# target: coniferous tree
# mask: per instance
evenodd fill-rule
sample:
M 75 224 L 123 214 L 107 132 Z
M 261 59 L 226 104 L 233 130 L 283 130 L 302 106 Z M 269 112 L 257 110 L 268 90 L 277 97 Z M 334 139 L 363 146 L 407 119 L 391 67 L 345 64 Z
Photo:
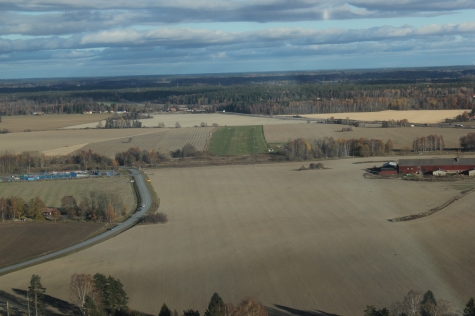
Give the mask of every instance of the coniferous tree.
M 475 302 L 473 297 L 472 296 L 466 305 L 463 312 L 463 316 L 475 316 Z
M 168 308 L 166 304 L 164 303 L 162 306 L 158 316 L 172 316 L 172 311 Z
M 195 311 L 195 310 L 190 309 L 188 310 L 183 311 L 183 316 L 200 316 L 200 315 L 199 311 Z
M 28 288 L 28 296 L 30 304 L 32 311 L 32 315 L 38 316 L 44 314 L 44 310 L 43 297 L 46 290 L 41 283 L 41 277 L 37 275 L 33 274 L 30 281 L 30 285 Z
M 216 293 L 215 292 L 210 300 L 207 310 L 205 312 L 204 316 L 224 316 L 225 314 L 225 305 L 221 297 Z
M 437 303 L 434 295 L 432 291 L 428 290 L 424 295 L 422 300 L 421 303 L 421 316 L 432 316 L 437 308 Z

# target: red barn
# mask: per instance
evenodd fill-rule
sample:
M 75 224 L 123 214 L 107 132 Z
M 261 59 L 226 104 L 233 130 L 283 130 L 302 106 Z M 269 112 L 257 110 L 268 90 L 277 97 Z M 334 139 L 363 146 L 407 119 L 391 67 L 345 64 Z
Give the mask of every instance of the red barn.
M 423 174 L 432 173 L 433 171 L 442 170 L 447 171 L 447 173 L 466 173 L 470 170 L 475 170 L 475 158 L 442 158 L 438 159 L 399 159 L 398 170 L 399 174 L 416 174 L 414 173 Z

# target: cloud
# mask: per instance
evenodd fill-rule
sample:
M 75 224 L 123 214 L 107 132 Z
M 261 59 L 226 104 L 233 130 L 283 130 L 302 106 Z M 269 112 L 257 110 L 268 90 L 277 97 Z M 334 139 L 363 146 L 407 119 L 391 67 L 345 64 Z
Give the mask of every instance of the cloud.
M 429 25 L 416 28 L 409 26 L 396 27 L 388 26 L 375 27 L 366 29 L 335 29 L 320 30 L 297 28 L 278 28 L 263 30 L 243 32 L 225 32 L 205 29 L 199 30 L 188 28 L 162 28 L 140 31 L 131 28 L 110 30 L 80 34 L 76 34 L 66 37 L 55 36 L 24 39 L 0 39 L 0 52 L 5 54 L 22 51 L 33 51 L 67 49 L 86 49 L 116 47 L 159 47 L 165 49 L 191 49 L 211 47 L 229 50 L 241 49 L 235 47 L 251 47 L 258 49 L 265 47 L 299 46 L 357 43 L 374 42 L 396 42 L 416 39 L 422 41 L 429 39 L 434 42 L 449 41 L 455 38 L 475 38 L 475 22 L 468 23 L 439 25 Z
M 475 9 L 475 1 L 469 0 L 442 1 L 414 0 L 391 1 L 357 0 L 349 2 L 341 0 L 326 1 L 318 0 L 253 0 L 241 1 L 219 0 L 138 0 L 134 1 L 116 0 L 84 0 L 80 1 L 58 0 L 15 0 L 0 0 L 0 34 L 37 35 L 61 35 L 131 27 L 135 25 L 149 25 L 154 26 L 177 23 L 210 22 L 279 22 L 387 18 L 415 16 L 430 16 L 446 14 L 468 9 Z

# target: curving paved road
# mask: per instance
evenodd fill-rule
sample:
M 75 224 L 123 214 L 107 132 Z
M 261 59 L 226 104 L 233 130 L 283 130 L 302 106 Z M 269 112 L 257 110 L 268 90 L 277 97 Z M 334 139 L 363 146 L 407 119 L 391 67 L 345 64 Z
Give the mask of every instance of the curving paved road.
M 151 206 L 152 200 L 142 175 L 137 169 L 128 169 L 135 177 L 135 179 L 143 205 L 146 205 L 139 211 L 133 213 L 131 217 L 125 221 L 117 225 L 113 230 L 109 230 L 97 236 L 72 246 L 48 254 L 40 257 L 6 267 L 0 269 L 0 275 L 4 274 L 37 264 L 47 260 L 50 260 L 63 255 L 80 250 L 82 248 L 97 243 L 126 230 L 136 224 L 141 216 L 147 212 Z

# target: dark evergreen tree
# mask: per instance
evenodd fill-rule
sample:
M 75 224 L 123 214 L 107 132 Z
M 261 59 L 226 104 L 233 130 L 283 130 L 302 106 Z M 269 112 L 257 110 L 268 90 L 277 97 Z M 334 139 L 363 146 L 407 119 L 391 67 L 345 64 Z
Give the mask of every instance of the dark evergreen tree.
M 424 295 L 422 300 L 421 303 L 421 316 L 432 316 L 437 307 L 437 303 L 434 295 L 432 291 L 428 290 Z
M 94 285 L 97 291 L 100 298 L 101 305 L 101 309 L 109 315 L 113 315 L 119 311 L 124 311 L 127 309 L 128 299 L 126 293 L 123 289 L 123 286 L 119 279 L 117 280 L 110 276 L 106 278 L 104 275 L 98 273 L 93 276 L 94 281 Z
M 84 309 L 84 314 L 88 316 L 101 316 L 101 314 L 97 309 L 97 307 L 94 301 L 90 296 L 86 296 L 85 300 Z
M 188 309 L 190 310 L 186 310 L 183 312 L 183 316 L 200 316 L 200 315 L 199 311 L 194 311 L 196 310 Z
M 210 300 L 207 310 L 205 312 L 204 316 L 224 316 L 225 314 L 225 305 L 221 297 L 216 293 L 215 292 Z
M 172 311 L 168 308 L 166 304 L 164 303 L 162 306 L 158 316 L 172 316 Z
M 43 287 L 41 283 L 41 278 L 37 275 L 33 274 L 30 281 L 30 285 L 28 288 L 28 296 L 30 304 L 32 311 L 32 315 L 38 316 L 44 314 L 44 306 L 43 299 L 46 288 Z
M 389 310 L 385 308 L 379 310 L 375 308 L 375 307 L 371 305 L 367 305 L 366 308 L 366 310 L 364 312 L 364 316 L 389 316 Z
M 473 297 L 472 296 L 466 305 L 463 312 L 463 316 L 475 316 L 475 302 Z

